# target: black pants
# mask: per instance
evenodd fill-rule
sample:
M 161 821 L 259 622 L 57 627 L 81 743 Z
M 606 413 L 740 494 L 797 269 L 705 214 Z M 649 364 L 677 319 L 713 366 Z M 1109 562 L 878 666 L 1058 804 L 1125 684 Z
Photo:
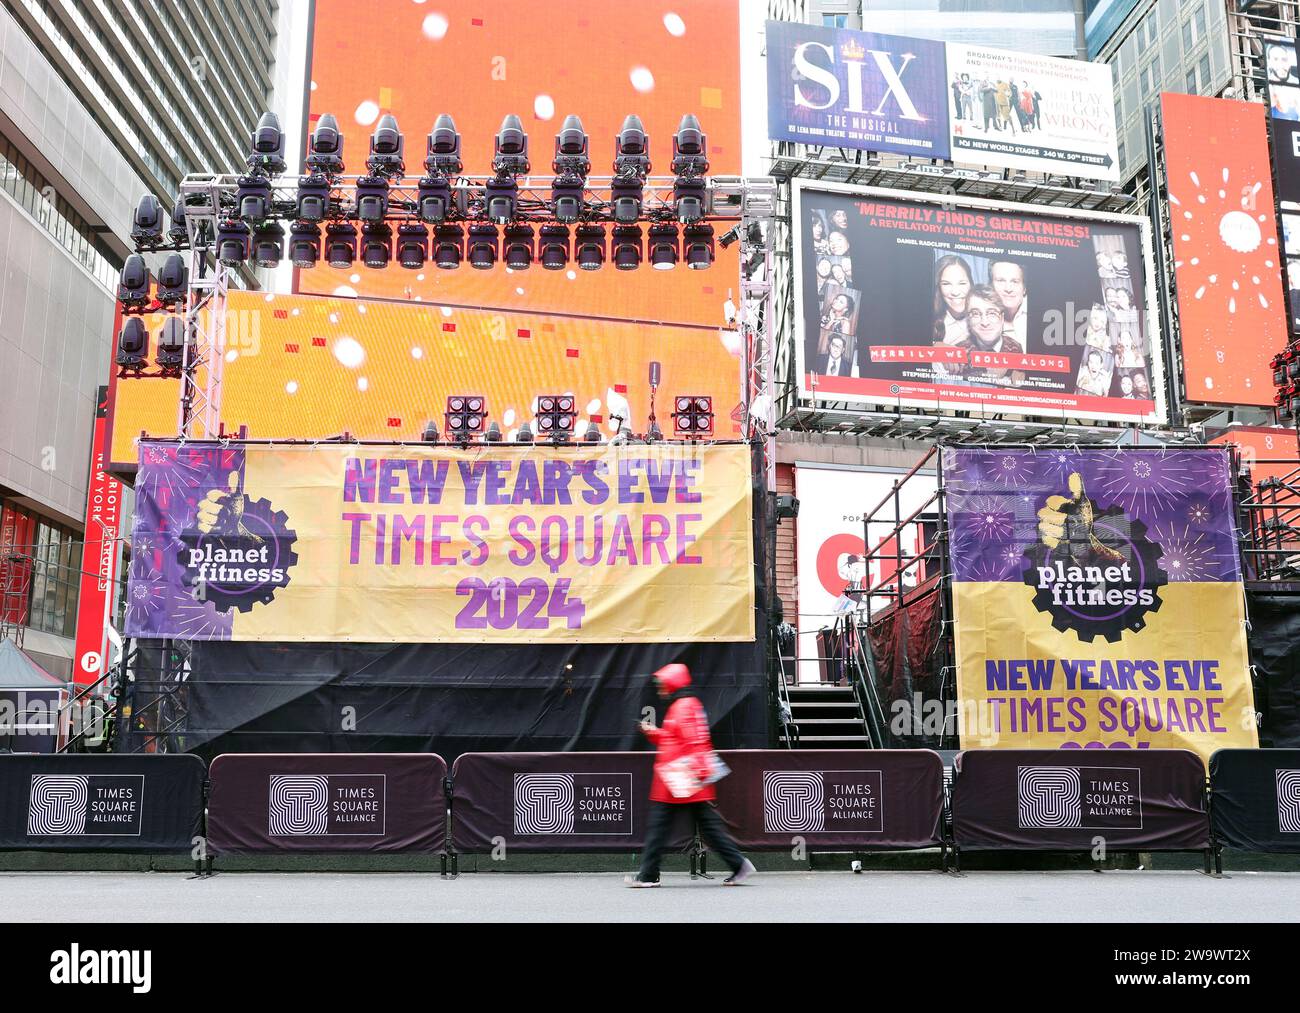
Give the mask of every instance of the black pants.
M 685 803 L 665 803 L 651 801 L 647 817 L 647 835 L 638 879 L 644 882 L 658 881 L 660 877 L 660 862 L 677 813 L 683 810 L 689 812 L 703 839 L 710 849 L 719 855 L 733 873 L 739 871 L 744 861 L 743 856 L 730 836 L 720 816 L 712 804 L 707 802 Z

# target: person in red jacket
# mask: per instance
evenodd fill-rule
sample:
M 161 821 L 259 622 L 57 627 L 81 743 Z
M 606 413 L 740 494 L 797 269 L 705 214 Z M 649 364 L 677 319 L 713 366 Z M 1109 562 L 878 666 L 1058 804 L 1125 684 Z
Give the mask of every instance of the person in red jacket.
M 626 877 L 626 885 L 634 887 L 656 887 L 660 885 L 660 861 L 677 813 L 687 807 L 705 842 L 726 862 L 733 874 L 723 881 L 727 885 L 739 885 L 756 871 L 754 865 L 743 857 L 713 805 L 716 795 L 711 783 L 701 783 L 695 792 L 682 796 L 675 796 L 668 783 L 681 781 L 672 775 L 671 768 L 684 766 L 702 782 L 711 771 L 709 759 L 713 751 L 706 712 L 698 698 L 687 689 L 691 681 L 688 668 L 681 664 L 670 664 L 657 671 L 654 676 L 659 695 L 669 701 L 662 728 L 643 720 L 641 730 L 657 748 L 647 821 L 647 835 L 640 871 L 636 877 Z M 687 764 L 674 763 L 688 757 Z

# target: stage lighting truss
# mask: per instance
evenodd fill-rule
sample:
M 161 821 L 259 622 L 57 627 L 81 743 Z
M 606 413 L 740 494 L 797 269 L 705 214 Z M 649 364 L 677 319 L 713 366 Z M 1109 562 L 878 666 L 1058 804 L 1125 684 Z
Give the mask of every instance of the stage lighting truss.
M 486 425 L 487 407 L 486 398 L 478 395 L 452 395 L 447 398 L 444 416 L 444 433 L 447 441 L 453 443 L 468 443 L 485 435 L 487 429 Z
M 576 401 L 573 395 L 566 394 L 558 395 L 542 395 L 537 398 L 537 405 L 535 413 L 536 433 L 538 439 L 557 443 L 573 441 L 576 428 L 577 412 Z
M 461 138 L 449 116 L 440 116 L 429 134 L 422 176 L 405 178 L 404 142 L 391 117 L 383 117 L 372 138 L 364 174 L 345 175 L 338 121 L 326 114 L 311 133 L 303 174 L 285 174 L 282 134 L 274 117 L 264 117 L 253 136 L 248 160 L 239 173 L 187 175 L 168 218 L 152 199 L 142 202 L 133 225 L 137 252 L 179 252 L 184 264 L 153 265 L 160 294 L 141 301 L 136 277 L 123 308 L 127 317 L 117 348 L 119 375 L 152 376 L 148 369 L 149 330 L 138 314 L 173 312 L 185 320 L 177 433 L 187 439 L 219 439 L 223 364 L 226 360 L 227 299 L 232 269 L 255 262 L 269 267 L 285 259 L 307 270 L 323 262 L 351 271 L 356 263 L 413 269 L 430 259 L 437 268 L 492 267 L 599 270 L 609 266 L 706 269 L 715 263 L 715 235 L 740 225 L 742 265 L 767 264 L 739 280 L 743 306 L 737 318 L 747 376 L 741 434 L 770 444 L 775 430 L 771 382 L 775 372 L 769 241 L 747 242 L 757 222 L 769 227 L 776 213 L 776 181 L 709 174 L 703 131 L 688 115 L 672 140 L 671 176 L 652 176 L 649 139 L 636 116 L 628 117 L 614 142 L 613 175 L 590 175 L 590 142 L 576 117 L 567 118 L 557 136 L 552 176 L 529 176 L 527 139 L 518 120 L 508 116 L 496 138 L 491 177 L 464 175 Z M 485 414 L 471 440 L 487 433 Z M 462 433 L 474 416 L 460 413 Z M 532 432 L 544 440 L 540 416 Z M 447 441 L 462 439 L 448 426 Z M 174 342 L 164 356 L 174 361 Z
M 714 433 L 714 414 L 712 397 L 696 395 L 679 395 L 674 400 L 675 409 L 672 414 L 674 425 L 674 435 L 678 438 L 693 440 L 710 439 Z

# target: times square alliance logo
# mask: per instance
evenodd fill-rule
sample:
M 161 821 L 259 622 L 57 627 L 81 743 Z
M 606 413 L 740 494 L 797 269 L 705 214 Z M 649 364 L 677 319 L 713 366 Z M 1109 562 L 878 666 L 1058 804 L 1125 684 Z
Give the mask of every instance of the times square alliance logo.
M 291 568 L 298 563 L 295 531 L 289 529 L 287 513 L 275 510 L 268 499 L 252 499 L 243 492 L 243 473 L 237 470 L 229 474 L 226 487 L 213 489 L 197 504 L 193 519 L 180 538 L 182 547 L 177 554 L 184 584 L 198 600 L 212 602 L 218 613 L 249 612 L 257 604 L 269 604 L 276 592 L 289 584 Z
M 1072 629 L 1081 641 L 1092 642 L 1099 635 L 1114 644 L 1127 632 L 1138 632 L 1146 626 L 1146 614 L 1159 611 L 1163 603 L 1158 589 L 1168 583 L 1168 576 L 1159 565 L 1165 549 L 1149 538 L 1145 523 L 1129 517 L 1120 505 L 1101 510 L 1087 492 L 1082 476 L 1074 471 L 1068 475 L 1068 493 L 1048 496 L 1038 514 L 1038 539 L 1025 551 L 1023 581 L 1035 590 L 1033 604 L 1038 611 L 1052 616 L 1052 626 L 1062 633 Z

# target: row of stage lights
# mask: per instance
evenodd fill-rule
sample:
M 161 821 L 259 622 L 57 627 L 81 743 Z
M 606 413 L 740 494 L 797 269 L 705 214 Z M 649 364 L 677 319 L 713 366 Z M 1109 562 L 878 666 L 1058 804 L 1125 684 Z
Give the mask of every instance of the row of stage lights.
M 1292 343 L 1282 352 L 1274 356 L 1271 362 L 1275 392 L 1274 403 L 1279 424 L 1300 425 L 1300 341 Z
M 475 442 L 496 443 L 503 442 L 503 435 L 498 422 L 488 420 L 487 398 L 477 395 L 454 395 L 447 398 L 443 434 L 439 433 L 436 422 L 429 420 L 422 431 L 422 441 L 434 445 L 444 440 L 450 444 L 468 445 Z M 536 401 L 533 426 L 523 423 L 514 438 L 515 443 L 532 443 L 544 441 L 556 444 L 574 442 L 577 438 L 577 409 L 573 395 L 540 395 Z M 675 438 L 689 440 L 705 440 L 713 438 L 715 425 L 712 398 L 708 396 L 680 395 L 674 399 L 675 410 L 672 414 Z M 600 443 L 602 438 L 599 426 L 591 420 L 582 437 L 582 443 Z M 653 415 L 645 439 L 648 443 L 665 439 Z M 634 438 L 628 426 L 622 424 L 613 442 L 628 442 Z
M 262 268 L 276 268 L 286 257 L 286 220 L 289 259 L 297 268 L 313 268 L 323 259 L 331 268 L 350 269 L 358 259 L 368 268 L 383 269 L 395 260 L 403 269 L 420 270 L 431 260 L 436 267 L 451 270 L 465 264 L 487 271 L 500 262 L 518 272 L 538 263 L 546 270 L 565 270 L 572 261 L 582 270 L 599 270 L 607 261 L 620 270 L 634 270 L 647 260 L 656 269 L 671 269 L 681 262 L 691 269 L 707 269 L 715 261 L 714 228 L 707 221 L 707 139 L 695 115 L 684 115 L 673 141 L 671 168 L 674 175 L 671 207 L 646 208 L 645 191 L 651 167 L 650 141 L 638 116 L 629 114 L 616 138 L 610 201 L 595 201 L 587 193 L 590 140 L 576 114 L 568 116 L 556 136 L 549 201 L 527 197 L 518 181 L 530 171 L 528 137 L 517 115 L 506 116 L 494 140 L 493 176 L 462 187 L 461 138 L 450 115 L 440 115 L 427 139 L 426 172 L 414 189 L 414 200 L 392 190 L 405 176 L 405 141 L 392 114 L 383 115 L 371 137 L 367 174 L 356 179 L 354 200 L 348 203 L 335 194 L 343 171 L 343 136 L 333 115 L 323 115 L 310 137 L 306 168 L 293 201 L 276 199 L 272 176 L 285 172 L 284 135 L 274 114 L 266 113 L 254 131 L 245 175 L 239 176 L 232 204 L 222 207 L 215 238 L 216 256 L 228 267 L 251 262 Z M 139 250 L 155 250 L 187 243 L 184 200 L 177 201 L 168 230 L 158 200 L 147 195 L 137 208 L 132 235 Z

